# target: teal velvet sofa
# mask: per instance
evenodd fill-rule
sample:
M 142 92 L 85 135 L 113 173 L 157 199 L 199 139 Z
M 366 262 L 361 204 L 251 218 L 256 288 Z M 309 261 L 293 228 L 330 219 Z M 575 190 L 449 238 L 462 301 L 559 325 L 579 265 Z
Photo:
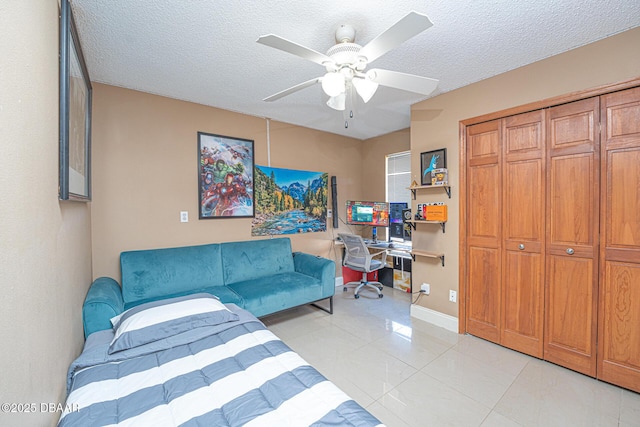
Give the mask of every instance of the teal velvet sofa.
M 206 291 L 216 296 L 224 303 L 233 303 L 249 311 L 257 317 L 263 317 L 287 309 L 328 299 L 329 307 L 317 306 L 332 314 L 335 288 L 335 263 L 331 260 L 300 252 L 292 252 L 290 238 L 277 238 L 273 239 L 235 242 L 123 252 L 120 256 L 122 287 L 112 278 L 102 277 L 95 280 L 90 287 L 83 306 L 83 319 L 85 338 L 93 332 L 111 328 L 110 319 L 127 309 L 146 302 Z

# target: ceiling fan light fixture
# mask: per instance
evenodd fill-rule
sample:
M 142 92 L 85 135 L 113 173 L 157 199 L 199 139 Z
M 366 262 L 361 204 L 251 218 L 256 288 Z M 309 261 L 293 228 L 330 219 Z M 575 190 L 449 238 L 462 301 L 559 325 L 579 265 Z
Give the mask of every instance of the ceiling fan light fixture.
M 361 98 L 366 103 L 370 100 L 377 90 L 379 83 L 374 82 L 367 78 L 354 78 L 352 81 L 354 88 L 355 86 L 356 91 Z
M 327 95 L 331 97 L 335 97 L 345 92 L 345 79 L 344 75 L 338 72 L 327 72 L 322 79 L 322 89 Z
M 346 102 L 346 94 L 347 93 L 343 92 L 342 93 L 335 96 L 330 97 L 326 104 L 330 107 L 334 109 L 339 111 L 343 111 L 345 110 Z

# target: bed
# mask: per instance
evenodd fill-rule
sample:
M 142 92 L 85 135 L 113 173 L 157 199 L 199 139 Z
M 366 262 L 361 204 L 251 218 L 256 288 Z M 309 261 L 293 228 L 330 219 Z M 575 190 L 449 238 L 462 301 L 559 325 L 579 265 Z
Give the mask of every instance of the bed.
M 382 426 L 379 421 L 318 372 L 272 333 L 253 315 L 233 304 L 223 304 L 211 294 L 198 294 L 148 303 L 131 309 L 112 319 L 113 328 L 92 333 L 87 339 L 82 353 L 70 366 L 67 379 L 67 401 L 58 426 L 215 426 Z

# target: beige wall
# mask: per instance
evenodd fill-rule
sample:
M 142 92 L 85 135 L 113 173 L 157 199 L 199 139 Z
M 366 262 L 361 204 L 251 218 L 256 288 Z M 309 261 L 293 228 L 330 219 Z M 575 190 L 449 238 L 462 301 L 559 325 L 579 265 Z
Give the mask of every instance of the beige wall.
M 410 150 L 410 131 L 408 128 L 403 130 L 398 131 L 364 141 L 362 163 L 363 173 L 363 183 L 365 183 L 363 189 L 363 196 L 364 200 L 385 201 L 386 193 L 386 156 L 390 154 L 408 151 Z
M 414 247 L 445 252 L 446 265 L 443 269 L 438 263 L 420 258 L 413 266 L 413 285 L 428 281 L 431 285 L 431 295 L 420 299 L 419 305 L 457 317 L 458 305 L 448 301 L 449 289 L 458 290 L 459 238 L 459 154 L 459 121 L 469 118 L 552 97 L 634 78 L 640 76 L 640 56 L 637 51 L 640 44 L 640 27 L 603 40 L 538 62 L 433 98 L 412 106 L 411 135 L 412 169 L 415 180 L 419 182 L 420 152 L 446 147 L 450 182 L 453 187 L 451 201 L 443 193 L 430 190 L 421 190 L 412 208 L 416 209 L 416 204 L 433 201 L 446 201 L 449 206 L 449 220 L 446 226 L 446 234 L 442 234 L 437 226 L 418 225 L 420 232 L 414 234 Z
M 0 403 L 64 403 L 66 371 L 70 363 L 80 352 L 83 341 L 81 306 L 91 279 L 90 213 L 88 203 L 58 202 L 58 0 L 30 1 L 3 1 L 0 5 L 0 51 L 2 55 L 0 67 L 0 203 L 2 210 L 0 217 L 0 317 L 0 341 L 2 345 L 0 356 Z M 35 426 L 54 425 L 60 413 L 41 413 L 38 405 L 36 414 L 14 414 L 0 413 L 0 426 Z
M 268 165 L 267 122 L 263 119 L 200 105 L 101 84 L 94 84 L 93 135 L 94 176 L 92 212 L 93 264 L 94 277 L 109 276 L 120 280 L 118 260 L 120 252 L 127 250 L 176 246 L 251 239 L 251 219 L 198 220 L 197 131 L 255 140 L 255 162 L 259 165 Z M 345 200 L 362 198 L 366 162 L 361 161 L 366 142 L 336 135 L 270 121 L 270 158 L 272 167 L 329 172 L 330 176 L 336 175 L 338 184 L 338 213 L 343 221 Z M 294 249 L 339 260 L 339 251 L 335 251 L 331 243 L 336 233 L 329 222 L 327 232 L 302 235 L 290 235 Z M 179 211 L 189 211 L 189 223 L 179 223 Z M 384 146 L 384 139 L 371 143 L 375 148 Z M 408 148 L 408 133 L 403 147 Z M 384 162 L 379 172 L 384 176 Z M 340 230 L 347 230 L 341 222 Z M 384 178 L 381 183 L 384 192 Z

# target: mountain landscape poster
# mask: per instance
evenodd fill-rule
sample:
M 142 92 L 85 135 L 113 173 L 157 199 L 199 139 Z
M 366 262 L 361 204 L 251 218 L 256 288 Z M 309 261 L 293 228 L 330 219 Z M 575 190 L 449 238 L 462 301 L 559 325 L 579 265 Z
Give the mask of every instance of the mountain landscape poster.
M 255 216 L 252 222 L 252 236 L 258 236 L 315 232 L 326 232 L 328 189 L 328 173 L 276 168 L 256 165 L 254 186 L 255 190 Z

